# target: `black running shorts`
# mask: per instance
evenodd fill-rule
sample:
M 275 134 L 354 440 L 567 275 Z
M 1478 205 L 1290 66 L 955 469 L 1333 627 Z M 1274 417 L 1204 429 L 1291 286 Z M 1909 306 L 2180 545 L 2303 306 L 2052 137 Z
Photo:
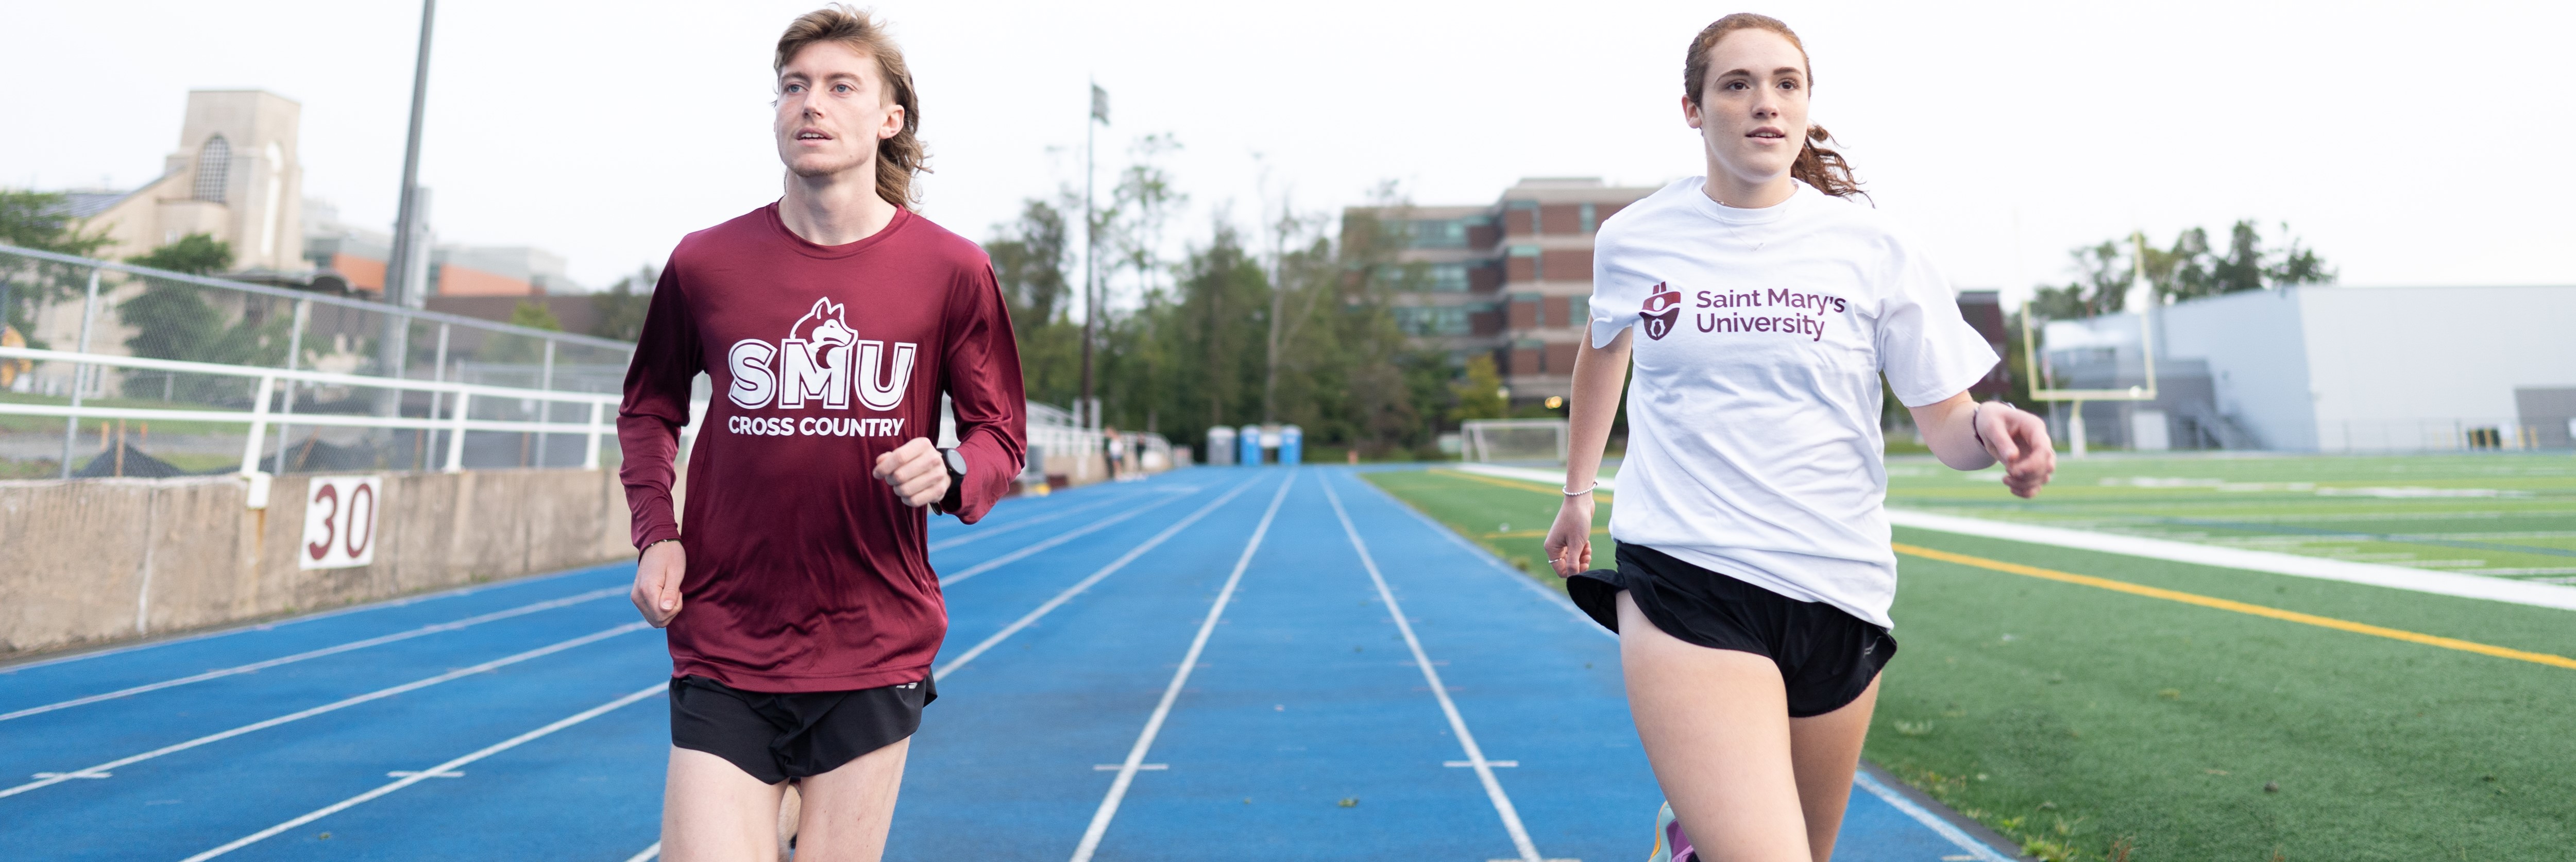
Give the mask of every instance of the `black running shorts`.
M 1686 642 L 1709 648 L 1749 652 L 1772 659 L 1782 673 L 1791 718 L 1813 717 L 1840 709 L 1860 696 L 1898 649 L 1887 630 L 1826 603 L 1795 600 L 1724 574 L 1704 569 L 1648 547 L 1622 543 L 1617 546 L 1616 569 L 1589 570 L 1568 579 L 1568 593 L 1589 616 L 1614 632 L 1619 627 L 1615 601 L 1618 592 L 1627 591 L 1645 617 L 1660 630 Z
M 690 675 L 672 679 L 670 693 L 672 745 L 720 756 L 767 785 L 828 772 L 865 754 L 909 737 L 918 729 L 922 709 L 937 697 L 933 680 L 851 691 L 795 693 L 767 693 L 738 690 L 702 676 Z

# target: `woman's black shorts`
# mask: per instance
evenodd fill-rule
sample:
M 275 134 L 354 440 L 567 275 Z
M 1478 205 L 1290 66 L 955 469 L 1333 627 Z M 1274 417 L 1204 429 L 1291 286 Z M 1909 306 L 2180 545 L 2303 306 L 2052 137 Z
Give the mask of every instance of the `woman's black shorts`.
M 845 692 L 771 693 L 743 691 L 701 676 L 691 675 L 672 679 L 670 693 L 672 741 L 674 746 L 719 755 L 767 785 L 828 772 L 865 754 L 909 737 L 919 728 L 921 709 L 937 697 L 933 680 Z
M 1790 717 L 1803 718 L 1832 712 L 1860 697 L 1898 648 L 1885 629 L 1826 603 L 1794 600 L 1747 582 L 1693 565 L 1647 547 L 1622 543 L 1616 547 L 1617 569 L 1594 569 L 1568 579 L 1567 587 L 1576 604 L 1601 625 L 1617 631 L 1616 594 L 1628 591 L 1644 616 L 1663 632 L 1698 646 L 1753 653 L 1773 659 L 1783 676 Z

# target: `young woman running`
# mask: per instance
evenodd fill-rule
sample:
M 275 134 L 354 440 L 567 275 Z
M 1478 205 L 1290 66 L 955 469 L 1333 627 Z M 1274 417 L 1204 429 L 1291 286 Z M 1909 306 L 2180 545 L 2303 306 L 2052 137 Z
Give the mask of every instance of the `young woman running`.
M 1732 861 L 1824 862 L 1831 854 L 1874 703 L 1878 672 L 1896 650 L 1888 614 L 1896 586 L 1879 426 L 1882 372 L 1943 464 L 1968 471 L 2003 462 L 2012 492 L 2031 497 L 2053 472 L 2053 451 L 2042 420 L 2000 402 L 1977 404 L 1966 392 L 1998 359 L 1961 317 L 1950 289 L 1918 245 L 1873 209 L 1841 199 L 1858 192 L 1848 166 L 1809 119 L 1810 68 L 1800 40 L 1778 19 L 1738 13 L 1711 24 L 1692 41 L 1685 65 L 1683 117 L 1701 135 L 1708 174 L 1672 184 L 1610 218 L 1598 232 L 1590 331 L 1576 357 L 1567 497 L 1545 543 L 1553 565 L 1588 614 L 1620 633 L 1623 671 L 1634 720 L 1669 806 L 1658 824 L 1658 854 Z M 1590 570 L 1595 476 L 1632 359 L 1628 447 L 1610 530 L 1618 545 L 1615 568 Z

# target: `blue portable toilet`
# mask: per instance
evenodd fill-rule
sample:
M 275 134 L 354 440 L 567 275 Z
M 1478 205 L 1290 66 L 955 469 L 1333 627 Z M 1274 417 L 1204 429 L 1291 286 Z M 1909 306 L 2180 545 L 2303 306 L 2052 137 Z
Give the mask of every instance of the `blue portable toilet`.
M 1234 428 L 1225 426 L 1214 426 L 1207 429 L 1205 450 L 1209 465 L 1216 466 L 1233 464 L 1236 453 L 1236 432 Z
M 1278 451 L 1280 464 L 1297 464 L 1302 462 L 1302 429 L 1298 425 L 1291 424 L 1281 427 Z
M 1247 466 L 1260 466 L 1263 462 L 1262 432 L 1259 426 L 1247 424 L 1239 428 L 1240 463 Z

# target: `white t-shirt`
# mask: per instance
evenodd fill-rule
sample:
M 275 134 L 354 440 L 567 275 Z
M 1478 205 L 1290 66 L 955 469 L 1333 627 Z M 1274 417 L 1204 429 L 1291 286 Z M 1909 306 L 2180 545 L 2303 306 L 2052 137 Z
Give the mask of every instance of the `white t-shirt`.
M 1800 182 L 1789 200 L 1760 210 L 1725 207 L 1705 196 L 1702 177 L 1674 183 L 1608 218 L 1597 235 L 1590 336 L 1597 348 L 1633 325 L 1634 376 L 1626 405 L 1630 434 L 1609 532 L 1619 543 L 1643 545 L 1799 600 L 1825 602 L 1887 628 L 1897 577 L 1886 516 L 1880 372 L 1908 407 L 1935 403 L 1963 391 L 1999 361 L 1984 339 L 1964 322 L 1950 289 L 1919 246 L 1868 206 L 1829 197 Z

